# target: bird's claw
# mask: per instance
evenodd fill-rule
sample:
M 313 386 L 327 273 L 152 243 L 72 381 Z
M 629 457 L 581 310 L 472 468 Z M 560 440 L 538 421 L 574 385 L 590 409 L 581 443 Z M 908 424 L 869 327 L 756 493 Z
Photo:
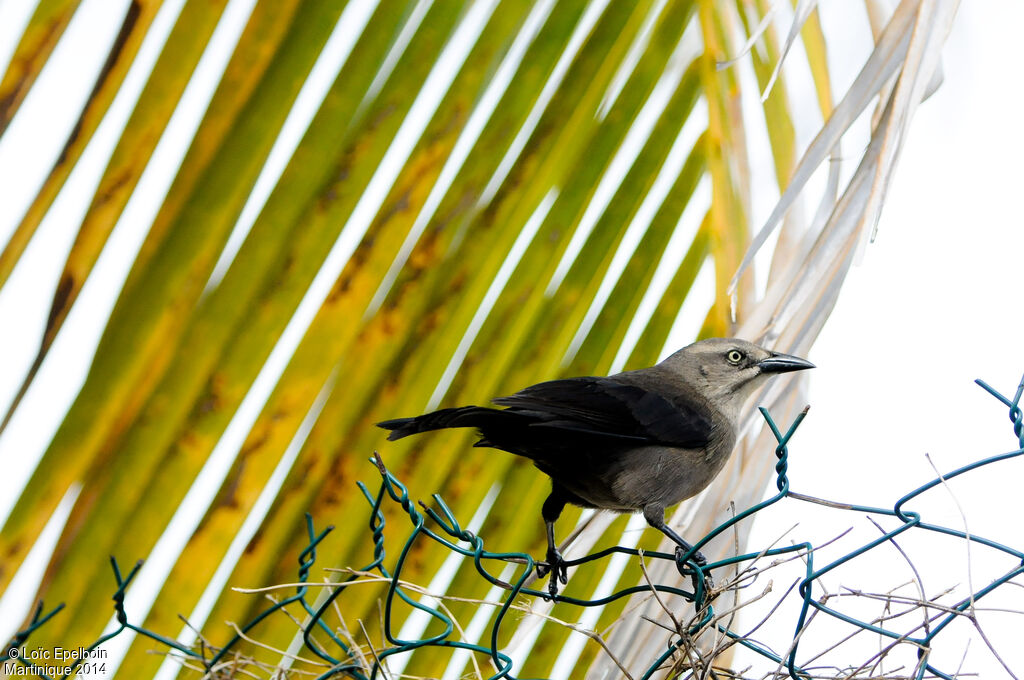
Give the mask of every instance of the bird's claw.
M 705 567 L 707 564 L 707 560 L 700 551 L 696 551 L 691 555 L 690 559 L 700 567 Z M 682 546 L 676 546 L 675 554 L 677 562 L 682 562 L 684 557 L 689 553 L 692 548 L 685 548 Z
M 536 568 L 538 577 L 541 578 L 551 572 L 548 587 L 548 591 L 552 599 L 558 595 L 558 583 L 567 584 L 567 564 L 560 552 L 556 549 L 552 548 L 548 550 L 545 563 L 537 563 Z
M 696 594 L 701 590 L 699 578 L 703 576 L 703 590 L 706 595 L 713 587 L 713 582 L 710 575 L 703 572 L 703 568 L 707 566 L 707 561 L 701 552 L 697 551 L 691 555 L 690 560 L 700 568 L 693 571 L 692 577 L 694 592 Z M 677 546 L 675 552 L 677 564 L 682 570 L 683 560 L 692 548 L 685 548 L 682 546 Z

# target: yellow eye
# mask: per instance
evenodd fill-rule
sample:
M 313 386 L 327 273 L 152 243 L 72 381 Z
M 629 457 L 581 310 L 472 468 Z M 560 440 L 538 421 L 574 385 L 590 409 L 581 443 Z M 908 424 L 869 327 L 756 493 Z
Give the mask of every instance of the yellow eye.
M 744 358 L 744 354 L 740 350 L 733 349 L 728 352 L 726 356 L 728 362 L 735 365 L 739 364 Z

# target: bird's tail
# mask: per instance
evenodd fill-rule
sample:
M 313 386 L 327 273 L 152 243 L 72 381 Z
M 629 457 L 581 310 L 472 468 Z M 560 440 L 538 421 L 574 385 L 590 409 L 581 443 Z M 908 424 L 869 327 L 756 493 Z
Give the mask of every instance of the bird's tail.
M 423 432 L 448 428 L 471 427 L 481 428 L 499 417 L 505 412 L 485 407 L 471 406 L 443 409 L 415 417 L 388 420 L 377 423 L 377 426 L 391 431 L 387 440 L 396 440 L 411 435 Z

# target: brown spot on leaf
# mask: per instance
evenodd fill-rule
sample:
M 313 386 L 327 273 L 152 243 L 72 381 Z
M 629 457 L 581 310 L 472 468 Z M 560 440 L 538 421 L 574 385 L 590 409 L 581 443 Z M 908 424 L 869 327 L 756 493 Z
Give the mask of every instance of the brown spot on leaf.
M 84 120 L 92 102 L 96 98 L 121 55 L 125 45 L 133 30 L 142 11 L 142 7 L 138 0 L 134 0 L 129 7 L 124 20 L 117 36 L 98 75 L 93 87 L 83 107 L 82 112 L 75 124 L 58 158 L 56 165 L 60 165 L 64 163 L 72 147 L 80 135 Z
M 56 323 L 57 318 L 63 314 L 75 283 L 75 277 L 65 270 L 60 279 L 54 297 L 46 327 L 47 334 L 49 334 Z

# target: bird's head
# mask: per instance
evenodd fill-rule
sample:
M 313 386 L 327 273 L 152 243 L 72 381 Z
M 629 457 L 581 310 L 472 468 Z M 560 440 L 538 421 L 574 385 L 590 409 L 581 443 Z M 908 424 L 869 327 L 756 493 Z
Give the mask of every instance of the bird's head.
M 771 377 L 776 374 L 814 368 L 814 364 L 802 358 L 769 350 L 743 340 L 732 338 L 712 338 L 692 344 L 676 352 L 663 361 L 663 365 L 679 375 L 688 384 L 699 390 L 701 394 L 722 409 L 725 415 L 734 420 L 746 400 Z

